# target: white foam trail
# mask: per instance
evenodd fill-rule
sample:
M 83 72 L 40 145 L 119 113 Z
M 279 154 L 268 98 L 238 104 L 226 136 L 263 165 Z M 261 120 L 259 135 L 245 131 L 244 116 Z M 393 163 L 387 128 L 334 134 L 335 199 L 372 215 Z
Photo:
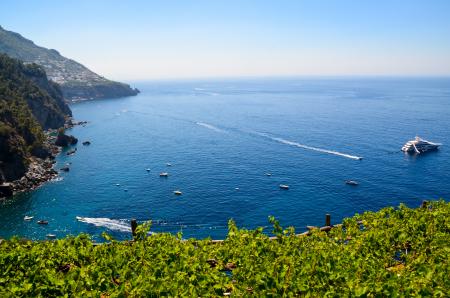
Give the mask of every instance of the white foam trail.
M 283 139 L 284 138 L 273 137 L 267 134 L 263 133 L 256 133 L 259 135 L 270 139 L 281 143 L 301 148 L 314 151 L 340 156 L 351 159 L 357 160 L 361 160 L 363 158 L 361 157 L 343 153 L 336 151 L 319 148 L 314 147 L 287 140 Z
M 76 219 L 81 222 L 94 225 L 98 227 L 104 227 L 113 230 L 124 232 L 131 232 L 131 225 L 126 222 L 122 220 L 118 220 L 106 218 L 95 218 L 81 217 L 77 216 Z
M 196 122 L 197 125 L 204 127 L 217 132 L 225 133 L 225 131 L 217 127 L 210 124 L 209 124 L 202 122 Z

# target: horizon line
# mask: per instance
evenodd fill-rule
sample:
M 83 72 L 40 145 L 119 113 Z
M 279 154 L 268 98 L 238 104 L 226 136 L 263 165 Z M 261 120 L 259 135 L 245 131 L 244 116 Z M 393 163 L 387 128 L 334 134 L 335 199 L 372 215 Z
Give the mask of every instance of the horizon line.
M 161 81 L 209 81 L 232 80 L 249 80 L 253 79 L 258 80 L 275 80 L 298 79 L 450 79 L 450 73 L 448 74 L 397 74 L 390 74 L 374 75 L 358 74 L 350 75 L 346 74 L 338 75 L 252 75 L 220 76 L 177 77 L 163 77 L 159 78 L 153 77 L 149 78 L 129 79 L 116 79 L 118 80 L 128 82 L 138 82 Z

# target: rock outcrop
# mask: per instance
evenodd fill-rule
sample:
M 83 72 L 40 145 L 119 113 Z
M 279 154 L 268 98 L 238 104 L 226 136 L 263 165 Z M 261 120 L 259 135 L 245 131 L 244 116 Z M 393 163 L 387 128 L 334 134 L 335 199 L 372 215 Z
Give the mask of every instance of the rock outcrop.
M 72 145 L 76 145 L 78 143 L 78 139 L 71 135 L 66 135 L 64 129 L 60 128 L 58 131 L 58 134 L 56 138 L 55 145 L 61 147 L 67 147 Z

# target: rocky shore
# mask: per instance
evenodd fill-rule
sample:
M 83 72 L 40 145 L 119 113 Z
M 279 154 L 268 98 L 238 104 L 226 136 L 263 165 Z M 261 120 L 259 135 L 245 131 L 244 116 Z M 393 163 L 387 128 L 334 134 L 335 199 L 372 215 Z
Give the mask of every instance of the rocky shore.
M 63 147 L 76 144 L 76 138 L 64 134 L 55 136 L 55 130 L 48 130 L 46 133 L 46 137 L 45 146 L 48 152 L 47 156 L 41 158 L 33 156 L 29 158 L 29 163 L 27 171 L 20 179 L 13 181 L 0 184 L 0 200 L 4 200 L 16 194 L 33 190 L 39 187 L 46 182 L 56 178 L 58 176 L 58 172 L 54 167 L 56 162 L 55 158 L 61 151 Z M 84 125 L 88 122 L 83 121 L 79 122 L 73 122 L 70 120 L 66 123 L 65 128 L 71 128 L 77 125 Z M 72 140 L 65 144 L 58 146 L 54 143 L 58 143 L 58 137 L 63 139 Z
M 14 181 L 10 183 L 13 191 L 13 195 L 21 192 L 33 190 L 40 186 L 44 183 L 57 177 L 59 173 L 52 167 L 55 161 L 51 159 L 47 159 L 33 158 L 29 166 L 27 173 L 21 179 Z
M 29 158 L 29 164 L 26 174 L 19 179 L 0 185 L 0 199 L 6 199 L 9 197 L 19 193 L 34 190 L 44 183 L 57 177 L 58 173 L 53 167 L 56 161 L 55 160 L 56 155 L 62 150 L 53 144 L 52 136 L 47 136 L 47 146 L 49 154 L 47 158 L 39 158 L 33 156 Z

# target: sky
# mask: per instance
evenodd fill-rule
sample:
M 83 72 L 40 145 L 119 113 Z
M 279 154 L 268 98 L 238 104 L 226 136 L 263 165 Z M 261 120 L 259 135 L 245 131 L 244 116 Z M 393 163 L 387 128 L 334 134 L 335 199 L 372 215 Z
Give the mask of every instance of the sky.
M 69 0 L 65 1 L 49 0 L 0 0 L 0 25 L 6 29 L 17 32 L 41 46 L 57 49 L 62 55 L 80 62 L 94 71 L 111 79 L 126 80 L 198 78 L 261 76 L 391 76 L 450 76 L 450 0 L 304 0 L 282 1 L 230 0 L 180 1 L 168 0 L 154 1 L 126 0 Z

